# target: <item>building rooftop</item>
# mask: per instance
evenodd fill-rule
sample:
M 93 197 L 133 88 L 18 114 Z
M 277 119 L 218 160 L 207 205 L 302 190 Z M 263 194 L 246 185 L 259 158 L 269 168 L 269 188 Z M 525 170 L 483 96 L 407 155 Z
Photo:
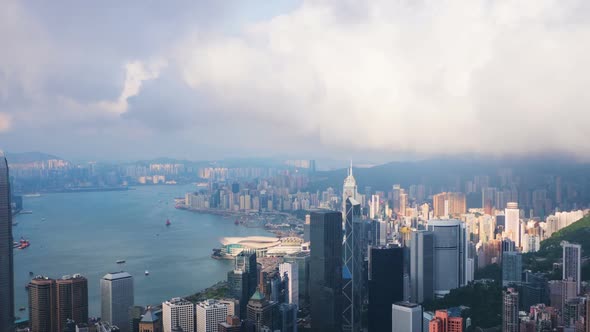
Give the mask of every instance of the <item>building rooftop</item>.
M 397 302 L 393 304 L 399 306 L 400 306 L 408 308 L 415 308 L 421 306 L 418 304 L 405 301 L 400 301 L 402 302 Z
M 120 272 L 112 272 L 105 275 L 102 279 L 107 280 L 117 280 L 121 279 L 132 278 L 132 277 L 129 273 L 122 271 L 118 271 Z

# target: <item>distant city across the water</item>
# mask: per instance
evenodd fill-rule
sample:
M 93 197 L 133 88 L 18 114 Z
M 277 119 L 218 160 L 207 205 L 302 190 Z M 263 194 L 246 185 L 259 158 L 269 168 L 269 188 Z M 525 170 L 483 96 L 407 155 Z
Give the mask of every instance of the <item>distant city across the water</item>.
M 30 246 L 24 250 L 15 250 L 15 308 L 25 308 L 16 315 L 28 319 L 28 299 L 25 287 L 31 279 L 30 273 L 56 278 L 79 273 L 89 279 L 89 316 L 100 316 L 100 294 L 99 281 L 106 273 L 124 270 L 135 276 L 135 302 L 139 305 L 154 305 L 176 296 L 187 296 L 225 279 L 227 272 L 234 265 L 232 261 L 211 259 L 212 249 L 220 246 L 220 238 L 230 236 L 268 235 L 267 231 L 261 228 L 236 227 L 233 219 L 215 215 L 192 213 L 174 208 L 174 197 L 182 196 L 195 185 L 178 185 L 174 186 L 147 186 L 127 191 L 44 194 L 38 197 L 24 197 L 24 207 L 33 214 L 20 214 L 15 217 L 14 239 L 25 238 L 30 241 Z M 166 222 L 169 218 L 171 225 L 167 227 Z M 120 265 L 116 261 L 126 261 Z M 149 276 L 144 274 L 149 269 Z

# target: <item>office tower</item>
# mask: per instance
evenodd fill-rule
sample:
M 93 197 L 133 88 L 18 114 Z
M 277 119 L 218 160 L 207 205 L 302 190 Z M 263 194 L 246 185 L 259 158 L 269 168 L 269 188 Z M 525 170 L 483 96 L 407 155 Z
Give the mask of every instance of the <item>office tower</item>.
M 253 321 L 256 327 L 256 331 L 260 331 L 262 327 L 274 328 L 274 311 L 278 303 L 269 301 L 257 290 L 254 294 L 250 299 L 247 306 L 247 319 Z
M 425 231 L 421 230 L 412 232 L 410 253 L 410 275 L 411 301 L 418 303 L 422 303 L 426 301 L 431 301 L 434 296 L 434 234 L 429 231 Z
M 310 240 L 310 216 L 308 213 L 305 218 L 304 229 L 304 242 L 309 242 Z
M 163 332 L 172 332 L 174 328 L 178 327 L 182 328 L 182 331 L 195 331 L 195 306 L 190 302 L 182 298 L 177 297 L 162 303 L 162 312 Z
M 576 281 L 576 294 L 579 294 L 581 289 L 581 255 L 582 249 L 581 245 L 577 244 L 573 244 L 563 240 L 562 244 L 563 251 L 563 266 L 562 279 L 565 280 Z
M 133 278 L 129 273 L 121 271 L 107 274 L 100 280 L 101 296 L 101 319 L 119 328 L 123 332 L 129 332 L 128 310 L 134 303 L 134 287 Z
M 433 214 L 435 218 L 447 218 L 450 216 L 454 217 L 458 217 L 462 214 L 466 213 L 466 199 L 465 194 L 456 192 L 443 192 L 433 196 Z
M 429 332 L 463 332 L 463 318 L 461 317 L 451 316 L 447 310 L 437 310 L 433 318 L 429 323 Z
M 346 199 L 345 222 L 345 230 L 343 268 L 343 331 L 359 331 L 361 320 L 362 280 L 363 261 L 362 248 L 362 223 L 360 215 L 360 204 L 354 199 L 350 197 Z
M 248 274 L 247 281 L 248 279 L 248 299 L 252 296 L 256 290 L 257 286 L 257 279 L 258 275 L 257 270 L 257 264 L 256 255 L 255 251 L 245 250 L 236 256 L 235 261 L 235 270 L 242 270 Z
M 502 282 L 503 288 L 511 284 L 520 285 L 522 278 L 522 254 L 519 252 L 513 251 L 511 252 L 504 252 L 502 258 Z
M 465 231 L 462 224 L 459 220 L 431 220 L 428 224 L 428 231 L 432 232 L 434 236 L 434 293 L 436 297 L 442 297 L 450 292 L 450 290 L 460 287 L 463 283 L 465 273 L 465 257 L 464 253 L 465 241 Z
M 298 284 L 299 300 L 309 304 L 310 272 L 310 256 L 309 252 L 301 252 L 297 253 L 288 255 L 283 258 L 284 262 L 287 263 L 296 264 L 298 268 Z
M 282 332 L 297 332 L 297 315 L 298 305 L 292 304 L 282 303 L 284 304 L 279 304 L 278 309 L 278 315 L 277 320 L 276 329 Z
M 8 331 L 12 330 L 15 318 L 14 307 L 14 282 L 13 259 L 12 211 L 11 210 L 11 195 L 8 165 L 3 153 L 0 150 L 0 331 Z
M 519 298 L 518 293 L 514 288 L 509 288 L 505 291 L 503 291 L 503 303 L 502 326 L 502 332 L 519 332 L 519 312 L 518 308 L 519 304 Z
M 520 221 L 518 203 L 514 202 L 508 202 L 505 211 L 505 232 L 508 238 L 515 242 L 515 247 L 521 247 L 520 230 Z
M 540 303 L 544 304 L 549 305 L 549 292 L 547 279 L 543 273 L 534 273 L 530 271 L 525 271 L 523 274 L 523 281 L 520 290 L 519 289 L 520 300 L 522 304 L 522 309 L 528 311 L 530 307 Z
M 78 323 L 88 323 L 88 283 L 87 279 L 79 274 L 75 274 L 72 276 L 65 276 L 55 281 L 56 285 L 56 305 L 56 320 L 58 332 L 63 330 L 68 319 L 70 319 Z
M 146 311 L 144 307 L 140 306 L 131 306 L 128 311 L 129 327 L 131 332 L 139 332 L 139 324 L 142 318 L 142 317 Z
M 238 313 L 241 318 L 246 318 L 246 311 L 248 295 L 248 273 L 241 270 L 234 270 L 228 272 L 228 278 L 229 290 L 232 297 L 238 299 L 239 303 Z
M 161 317 L 162 311 L 160 310 L 155 310 L 149 307 L 148 308 L 143 315 L 139 323 L 139 332 L 162 332 L 163 327 L 162 326 L 162 321 Z
M 240 318 L 236 316 L 228 315 L 225 321 L 218 324 L 218 332 L 241 332 L 241 323 Z
M 373 246 L 383 246 L 387 244 L 387 222 L 382 220 L 372 220 L 371 223 L 371 241 L 370 241 Z
M 563 324 L 565 328 L 572 329 L 569 331 L 584 331 L 584 322 L 586 318 L 586 297 L 574 297 L 567 300 L 564 306 L 562 314 L 563 314 Z
M 283 263 L 279 265 L 279 272 L 281 276 L 287 274 L 288 278 L 288 287 L 287 285 L 288 293 L 288 297 L 287 302 L 297 305 L 299 304 L 299 282 L 298 277 L 299 267 L 294 263 Z
M 391 308 L 392 304 L 403 300 L 404 253 L 402 248 L 371 247 L 369 251 L 368 285 L 369 293 L 368 297 L 369 301 L 368 310 L 368 324 L 369 332 L 374 332 L 390 330 L 392 325 L 391 318 Z
M 333 211 L 313 211 L 311 215 L 311 242 L 310 265 L 310 289 L 312 330 L 316 332 L 336 332 L 341 330 L 342 322 L 342 213 Z
M 346 210 L 346 202 L 349 197 L 355 200 L 359 201 L 359 194 L 358 194 L 356 181 L 353 175 L 352 168 L 352 161 L 348 170 L 348 175 L 344 181 L 343 189 L 342 206 L 342 212 L 343 218 L 345 218 Z
M 28 293 L 29 301 L 29 323 L 32 331 L 39 332 L 52 332 L 57 331 L 56 310 L 56 291 L 55 280 L 45 277 L 38 276 L 31 280 Z
M 221 304 L 223 304 L 227 306 L 228 314 L 228 316 L 236 316 L 237 314 L 236 306 L 237 308 L 238 301 L 234 299 L 229 299 L 225 298 L 227 299 L 222 299 L 216 300 Z
M 223 322 L 227 320 L 228 314 L 228 309 L 227 305 L 221 303 L 215 300 L 207 300 L 196 304 L 196 323 L 197 327 L 196 332 L 218 332 L 218 325 Z
M 391 319 L 392 323 L 391 332 L 422 332 L 422 323 L 423 315 L 422 308 L 420 305 L 408 302 L 397 302 L 392 305 L 392 317 Z
M 370 219 L 380 218 L 380 199 L 379 195 L 372 195 L 371 198 L 369 215 Z

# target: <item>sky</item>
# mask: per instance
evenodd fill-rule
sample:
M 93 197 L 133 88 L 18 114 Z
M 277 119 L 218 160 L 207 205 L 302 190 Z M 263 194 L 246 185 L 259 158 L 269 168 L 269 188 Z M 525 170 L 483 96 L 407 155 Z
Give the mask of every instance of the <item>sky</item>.
M 165 156 L 198 160 L 244 157 L 345 158 L 386 160 L 461 155 L 503 157 L 547 155 L 564 155 L 589 162 L 590 156 L 590 2 L 583 0 L 524 0 L 504 1 L 482 0 L 429 0 L 197 1 L 47 1 L 3 0 L 0 4 L 0 149 L 10 152 L 41 151 L 69 158 L 133 160 Z

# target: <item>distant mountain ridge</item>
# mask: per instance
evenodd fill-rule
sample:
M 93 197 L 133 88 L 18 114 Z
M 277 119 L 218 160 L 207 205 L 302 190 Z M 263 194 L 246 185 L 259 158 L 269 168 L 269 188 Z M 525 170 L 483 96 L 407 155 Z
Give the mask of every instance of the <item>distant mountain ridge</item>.
M 40 152 L 25 152 L 23 153 L 6 153 L 6 157 L 9 164 L 22 164 L 49 160 L 56 159 L 60 160 L 61 158 L 57 156 Z

